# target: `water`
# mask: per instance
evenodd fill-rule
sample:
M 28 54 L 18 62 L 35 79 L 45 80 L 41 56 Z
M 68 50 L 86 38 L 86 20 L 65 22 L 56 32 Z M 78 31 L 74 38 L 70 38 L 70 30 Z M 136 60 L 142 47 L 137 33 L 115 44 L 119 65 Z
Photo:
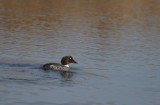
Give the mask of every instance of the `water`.
M 160 76 L 159 56 L 160 50 L 160 40 L 159 36 L 160 30 L 160 2 L 157 0 L 137 0 L 133 1 L 119 0 L 110 1 L 102 0 L 89 0 L 85 1 L 79 0 L 71 0 L 67 1 L 63 0 L 36 0 L 32 1 L 18 0 L 1 0 L 0 7 L 0 88 L 0 104 L 3 105 L 60 105 L 160 105 Z M 48 71 L 44 71 L 39 68 L 41 66 L 45 63 L 54 62 L 60 62 L 61 58 L 66 55 L 71 55 L 79 64 L 71 64 L 71 72 L 67 73 L 63 73 Z

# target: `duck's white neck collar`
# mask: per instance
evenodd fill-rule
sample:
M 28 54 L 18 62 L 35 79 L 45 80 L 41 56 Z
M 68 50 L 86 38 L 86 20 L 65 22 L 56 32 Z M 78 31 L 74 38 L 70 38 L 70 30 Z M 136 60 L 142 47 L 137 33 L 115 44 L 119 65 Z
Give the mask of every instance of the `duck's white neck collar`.
M 66 67 L 69 67 L 68 63 L 67 65 L 63 65 Z

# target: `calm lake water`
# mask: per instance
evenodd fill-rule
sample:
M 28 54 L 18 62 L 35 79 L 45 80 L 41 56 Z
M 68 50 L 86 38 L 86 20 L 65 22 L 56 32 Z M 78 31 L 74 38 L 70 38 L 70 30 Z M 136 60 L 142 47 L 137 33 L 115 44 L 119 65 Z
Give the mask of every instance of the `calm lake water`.
M 160 39 L 160 0 L 0 0 L 0 105 L 160 105 Z M 62 73 L 50 71 L 45 72 L 38 67 L 42 66 L 44 63 L 55 62 L 60 62 L 61 58 L 66 55 L 71 55 L 79 64 L 71 64 L 71 72 L 67 73 Z

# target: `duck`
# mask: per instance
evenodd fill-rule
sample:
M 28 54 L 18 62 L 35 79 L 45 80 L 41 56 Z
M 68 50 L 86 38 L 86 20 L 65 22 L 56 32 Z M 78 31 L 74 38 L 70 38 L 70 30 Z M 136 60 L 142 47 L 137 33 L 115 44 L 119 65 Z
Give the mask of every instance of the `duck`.
M 61 63 L 62 64 L 58 63 L 47 63 L 42 66 L 43 71 L 44 70 L 48 70 L 61 71 L 69 71 L 70 67 L 69 64 L 72 63 L 78 64 L 73 58 L 72 56 L 64 56 L 63 58 L 62 56 Z

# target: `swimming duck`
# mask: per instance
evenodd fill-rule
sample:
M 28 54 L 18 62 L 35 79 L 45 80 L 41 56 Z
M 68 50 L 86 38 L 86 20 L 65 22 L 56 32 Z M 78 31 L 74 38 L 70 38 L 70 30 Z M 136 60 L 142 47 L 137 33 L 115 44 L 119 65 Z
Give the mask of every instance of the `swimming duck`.
M 72 56 L 64 56 L 63 58 L 62 56 L 61 63 L 62 64 L 56 63 L 48 63 L 43 65 L 42 69 L 45 70 L 50 70 L 63 71 L 69 71 L 70 67 L 69 68 L 69 63 L 73 63 L 77 64 L 77 63 L 73 58 Z

